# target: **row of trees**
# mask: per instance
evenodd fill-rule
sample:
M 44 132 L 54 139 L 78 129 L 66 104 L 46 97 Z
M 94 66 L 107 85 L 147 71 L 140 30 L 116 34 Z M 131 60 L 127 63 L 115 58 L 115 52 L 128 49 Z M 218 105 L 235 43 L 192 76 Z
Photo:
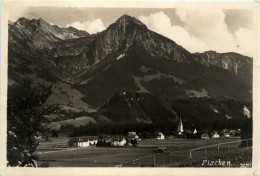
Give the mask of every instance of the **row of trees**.
M 156 131 L 160 131 L 167 135 L 173 134 L 171 133 L 178 128 L 176 123 L 170 123 L 164 124 L 166 123 L 157 124 L 137 123 L 131 122 L 133 123 L 118 123 L 96 124 L 90 123 L 86 125 L 78 127 L 74 127 L 72 132 L 70 136 L 75 136 L 92 135 L 96 136 L 96 135 L 100 136 L 105 135 L 124 135 L 128 133 L 130 131 L 134 131 L 143 135 L 147 137 L 152 137 L 156 136 Z

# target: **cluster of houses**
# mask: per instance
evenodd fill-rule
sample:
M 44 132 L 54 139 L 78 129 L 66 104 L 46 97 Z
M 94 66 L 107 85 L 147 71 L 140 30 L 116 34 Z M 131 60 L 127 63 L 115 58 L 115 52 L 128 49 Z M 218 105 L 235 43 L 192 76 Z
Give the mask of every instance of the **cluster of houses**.
M 179 137 L 191 138 L 206 139 L 211 139 L 209 138 L 215 139 L 220 138 L 222 137 L 227 138 L 235 136 L 240 136 L 241 132 L 241 130 L 240 129 L 234 130 L 224 129 L 221 131 L 197 131 L 197 129 L 192 130 L 194 131 L 188 130 L 184 130 L 181 118 L 180 118 L 177 130 L 176 136 Z
M 128 132 L 127 136 L 115 136 L 111 137 L 109 136 L 103 137 L 93 136 L 83 137 L 71 138 L 67 143 L 69 147 L 88 147 L 92 146 L 107 147 L 117 147 L 132 146 L 136 146 L 137 142 L 141 140 L 136 133 L 137 132 Z M 236 130 L 232 130 L 224 129 L 221 131 L 197 131 L 197 129 L 192 130 L 184 130 L 184 129 L 181 117 L 180 117 L 178 125 L 177 130 L 175 133 L 175 137 L 179 138 L 200 139 L 209 139 L 211 138 L 216 139 L 222 137 L 228 138 L 232 136 L 238 136 L 242 133 L 240 129 Z M 167 137 L 161 132 L 157 132 L 157 136 L 156 139 L 159 140 L 163 140 Z
M 234 130 L 224 129 L 221 131 L 197 131 L 197 129 L 192 130 L 194 131 L 188 130 L 184 130 L 184 129 L 181 117 L 180 116 L 176 133 L 175 134 L 176 137 L 190 138 L 207 139 L 211 139 L 209 138 L 216 139 L 222 137 L 228 138 L 231 137 L 236 136 L 240 136 L 241 132 L 241 130 L 240 129 Z
M 126 137 L 122 136 L 117 136 L 109 137 L 111 136 L 103 137 L 94 136 L 71 138 L 68 142 L 68 147 L 88 147 L 92 146 L 107 147 L 118 147 L 131 146 L 135 146 L 137 145 L 137 141 L 141 140 L 136 133 L 137 132 L 128 132 L 127 136 Z

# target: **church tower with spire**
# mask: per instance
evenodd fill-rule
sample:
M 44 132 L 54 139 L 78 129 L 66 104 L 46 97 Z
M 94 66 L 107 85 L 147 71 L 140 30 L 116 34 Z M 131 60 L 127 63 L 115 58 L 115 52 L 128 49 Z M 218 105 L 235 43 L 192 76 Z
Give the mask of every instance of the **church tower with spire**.
M 184 129 L 183 131 L 183 127 L 181 115 L 180 114 L 179 120 L 177 132 L 180 134 L 183 133 Z

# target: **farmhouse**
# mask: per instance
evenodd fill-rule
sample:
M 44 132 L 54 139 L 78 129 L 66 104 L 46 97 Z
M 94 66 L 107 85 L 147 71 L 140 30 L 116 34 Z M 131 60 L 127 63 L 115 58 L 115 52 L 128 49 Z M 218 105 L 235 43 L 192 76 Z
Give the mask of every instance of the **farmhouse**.
M 157 136 L 157 139 L 160 140 L 166 139 L 165 138 L 165 137 L 163 133 L 161 132 L 159 132 Z
M 220 137 L 218 133 L 214 133 L 212 137 L 213 138 L 215 139 Z
M 73 138 L 69 140 L 67 144 L 68 144 L 69 147 L 86 147 L 95 146 L 97 143 L 97 137 L 92 136 L 90 137 L 85 137 Z

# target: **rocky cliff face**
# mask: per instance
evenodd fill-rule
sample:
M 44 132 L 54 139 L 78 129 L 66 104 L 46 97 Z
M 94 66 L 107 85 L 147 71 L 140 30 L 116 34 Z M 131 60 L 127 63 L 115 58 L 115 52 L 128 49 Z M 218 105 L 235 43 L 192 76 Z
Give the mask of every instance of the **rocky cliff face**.
M 151 31 L 142 23 L 138 20 L 134 18 L 127 15 L 124 15 L 118 19 L 115 23 L 109 26 L 106 30 L 99 34 L 97 36 L 92 46 L 92 54 L 94 58 L 95 63 L 105 58 L 110 54 L 119 50 L 121 53 L 125 53 L 131 45 L 136 44 L 143 46 L 149 53 L 153 56 L 163 57 L 167 59 L 171 59 L 180 62 L 190 62 L 190 58 L 191 54 L 180 46 L 174 42 L 158 34 Z
M 57 25 L 51 25 L 46 22 L 42 19 L 34 19 L 30 20 L 25 18 L 20 18 L 14 23 L 9 23 L 9 54 L 13 57 L 9 57 L 11 63 L 16 63 L 16 67 L 21 67 L 22 62 L 26 62 L 38 67 L 46 67 L 50 70 L 55 71 L 55 75 L 63 79 L 72 75 L 67 74 L 69 69 L 72 74 L 76 72 L 78 68 L 74 65 L 75 70 L 70 68 L 66 67 L 64 63 L 59 64 L 62 57 L 75 57 L 68 63 L 73 63 L 81 58 L 86 60 L 81 54 L 86 48 L 89 41 L 91 37 L 86 31 L 81 31 L 74 28 L 73 27 L 65 28 L 58 27 Z M 26 69 L 31 71 L 32 67 Z M 78 65 L 83 65 L 80 63 L 75 63 Z M 79 41 L 72 40 L 74 39 L 79 39 Z
M 138 20 L 127 15 L 123 15 L 116 22 L 112 24 L 105 30 L 100 33 L 94 35 L 90 35 L 84 31 L 80 31 L 74 28 L 61 28 L 55 25 L 50 25 L 41 19 L 35 20 L 30 20 L 23 18 L 14 23 L 9 23 L 9 43 L 8 48 L 9 78 L 18 81 L 22 77 L 34 74 L 40 78 L 49 81 L 61 80 L 74 86 L 86 96 L 85 101 L 94 106 L 101 106 L 109 100 L 109 98 L 117 92 L 125 91 L 132 92 L 146 92 L 168 101 L 179 99 L 197 97 L 205 97 L 215 99 L 233 99 L 245 101 L 251 101 L 252 96 L 251 92 L 252 88 L 252 59 L 235 53 L 230 53 L 220 54 L 213 51 L 201 53 L 192 54 L 171 40 L 161 35 L 149 30 L 145 25 Z
M 229 71 L 233 73 L 250 84 L 252 84 L 252 79 L 250 79 L 250 77 L 252 78 L 252 69 L 248 70 L 249 67 L 252 67 L 253 63 L 253 59 L 249 57 L 241 55 L 237 53 L 232 52 L 228 53 L 218 53 L 215 51 L 205 51 L 207 52 L 199 53 L 195 53 L 194 55 L 198 57 L 194 57 L 195 60 L 206 66 L 216 66 L 220 68 L 222 68 Z M 249 72 L 251 76 L 248 75 L 248 71 Z M 243 76 L 246 74 L 246 77 Z

